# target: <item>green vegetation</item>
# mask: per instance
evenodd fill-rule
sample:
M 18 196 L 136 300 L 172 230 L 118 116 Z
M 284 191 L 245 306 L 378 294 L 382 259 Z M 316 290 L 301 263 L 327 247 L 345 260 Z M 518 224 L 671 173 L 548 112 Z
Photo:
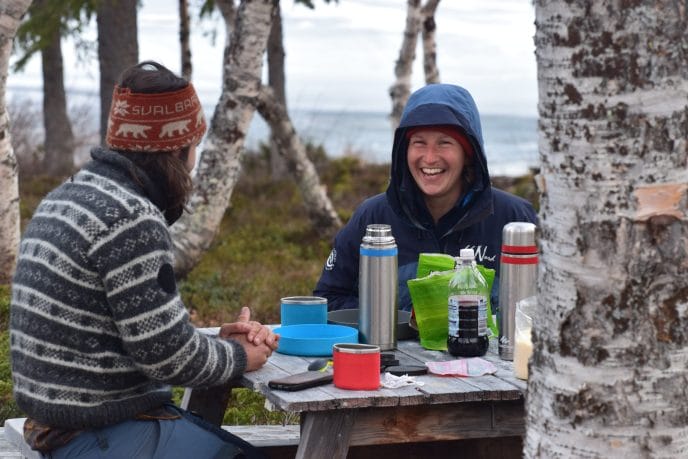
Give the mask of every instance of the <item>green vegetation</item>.
M 296 184 L 290 179 L 271 179 L 265 155 L 249 155 L 244 162 L 244 172 L 236 187 L 216 241 L 195 268 L 180 285 L 180 291 L 195 323 L 201 326 L 215 326 L 234 319 L 243 305 L 251 307 L 254 318 L 265 323 L 279 323 L 279 303 L 282 296 L 310 295 L 330 250 L 331 241 L 320 234 L 310 223 Z M 324 182 L 328 188 L 333 204 L 343 218 L 351 214 L 354 207 L 367 196 L 383 191 L 387 180 L 387 165 L 365 165 L 357 158 L 349 157 L 328 161 L 319 156 L 316 151 L 314 161 Z
M 3 424 L 5 419 L 20 416 L 21 412 L 16 405 L 12 396 L 12 386 L 9 356 L 9 337 L 8 328 L 9 318 L 10 290 L 8 286 L 0 285 L 0 331 L 0 357 L 0 390 L 0 420 Z
M 279 301 L 282 296 L 310 294 L 319 276 L 324 262 L 330 250 L 331 241 L 311 227 L 297 187 L 290 178 L 275 180 L 270 177 L 267 153 L 247 155 L 243 165 L 243 174 L 236 187 L 215 242 L 192 272 L 178 286 L 196 326 L 215 326 L 235 319 L 242 305 L 251 306 L 253 318 L 264 323 L 277 323 L 279 319 Z M 322 149 L 310 146 L 309 153 L 335 207 L 343 220 L 347 220 L 356 206 L 367 197 L 386 189 L 389 165 L 366 164 L 354 155 L 329 160 Z M 249 390 L 234 390 L 224 420 L 224 424 L 277 424 L 298 422 L 296 415 L 265 410 L 263 397 Z M 9 288 L 0 286 L 0 404 L 0 420 L 21 415 L 12 399 L 9 365 L 7 329 L 9 305 Z M 41 198 L 59 182 L 55 179 L 34 177 L 20 182 L 22 221 L 26 221 Z M 498 186 L 529 198 L 535 196 L 532 176 L 516 180 L 500 180 Z M 176 401 L 181 398 L 182 390 L 175 388 Z

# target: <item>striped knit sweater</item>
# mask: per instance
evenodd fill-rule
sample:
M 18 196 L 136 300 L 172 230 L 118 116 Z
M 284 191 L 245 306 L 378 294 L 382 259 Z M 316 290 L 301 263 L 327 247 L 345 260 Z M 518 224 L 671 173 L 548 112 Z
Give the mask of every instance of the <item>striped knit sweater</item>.
M 111 151 L 96 149 L 92 154 L 94 159 L 73 177 L 50 193 L 39 205 L 23 236 L 12 291 L 10 329 L 11 360 L 15 401 L 29 417 L 56 427 L 79 429 L 117 423 L 171 399 L 170 385 L 200 387 L 220 384 L 241 374 L 246 367 L 246 353 L 235 341 L 209 338 L 196 331 L 191 324 L 174 282 L 172 243 L 163 213 L 153 203 L 158 191 L 143 173 L 144 187 L 133 181 L 128 171 L 133 165 L 125 158 Z

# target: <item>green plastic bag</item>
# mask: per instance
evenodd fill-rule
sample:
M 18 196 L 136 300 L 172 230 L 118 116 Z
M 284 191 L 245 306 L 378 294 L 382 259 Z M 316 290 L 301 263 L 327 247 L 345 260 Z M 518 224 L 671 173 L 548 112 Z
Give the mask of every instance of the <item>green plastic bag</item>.
M 455 258 L 450 255 L 442 253 L 421 253 L 419 257 L 416 278 L 422 278 L 427 276 L 434 272 L 452 271 L 455 267 Z
M 407 283 L 412 301 L 421 344 L 424 348 L 434 350 L 447 350 L 446 343 L 448 335 L 448 284 L 454 273 L 455 258 L 446 254 L 420 253 L 416 279 L 409 279 Z M 498 335 L 498 328 L 492 316 L 490 298 L 487 298 L 487 324 L 494 337 Z M 487 282 L 490 292 L 494 279 L 495 271 L 478 264 L 477 267 Z

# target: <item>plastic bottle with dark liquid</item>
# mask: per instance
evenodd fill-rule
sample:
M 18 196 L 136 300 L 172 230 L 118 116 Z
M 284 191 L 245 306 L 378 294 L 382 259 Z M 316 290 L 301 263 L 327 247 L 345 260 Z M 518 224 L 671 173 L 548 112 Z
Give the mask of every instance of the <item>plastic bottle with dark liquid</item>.
M 473 357 L 485 355 L 489 345 L 487 322 L 487 297 L 489 293 L 487 283 L 475 265 L 475 257 L 473 249 L 461 249 L 454 274 L 449 284 L 448 307 L 448 335 L 447 346 L 449 353 L 454 356 Z

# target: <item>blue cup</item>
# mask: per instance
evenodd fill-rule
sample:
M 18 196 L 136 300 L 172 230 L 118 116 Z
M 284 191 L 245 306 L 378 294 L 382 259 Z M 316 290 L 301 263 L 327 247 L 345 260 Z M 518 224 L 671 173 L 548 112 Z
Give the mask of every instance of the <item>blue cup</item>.
M 322 297 L 310 296 L 294 296 L 292 297 L 285 297 L 281 299 L 281 326 L 304 324 L 327 324 L 327 299 Z

